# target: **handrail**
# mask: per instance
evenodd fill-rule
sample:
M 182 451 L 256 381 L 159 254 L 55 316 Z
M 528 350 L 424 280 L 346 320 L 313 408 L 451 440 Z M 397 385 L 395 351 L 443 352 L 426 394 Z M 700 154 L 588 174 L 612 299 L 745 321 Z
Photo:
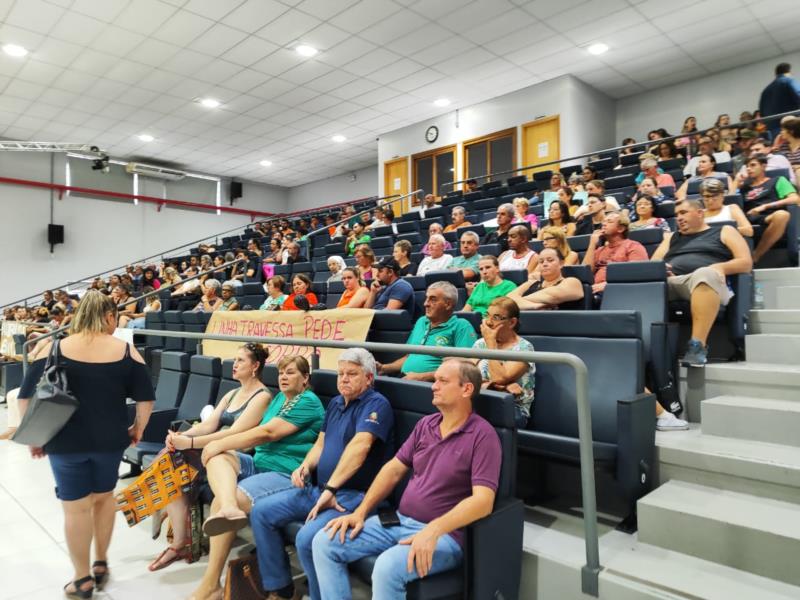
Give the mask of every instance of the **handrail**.
M 440 189 L 446 186 L 453 186 L 473 180 L 477 180 L 524 171 L 545 166 L 587 158 L 598 155 L 616 152 L 624 149 L 645 147 L 667 141 L 672 141 L 683 137 L 703 135 L 712 130 L 720 128 L 716 125 L 705 129 L 687 133 L 682 133 L 662 138 L 613 147 L 602 150 L 597 150 L 565 158 L 561 158 L 551 161 L 541 162 L 526 166 L 477 176 L 471 176 L 465 179 L 451 182 L 445 182 L 440 185 Z M 771 121 L 788 116 L 795 116 L 800 115 L 800 110 L 795 110 L 773 115 L 731 124 L 724 128 L 747 128 L 746 125 L 758 122 Z
M 581 471 L 582 503 L 583 508 L 586 564 L 581 568 L 582 591 L 598 598 L 600 565 L 593 449 L 587 366 L 578 356 L 568 353 L 476 349 L 472 348 L 451 348 L 370 342 L 319 340 L 304 338 L 291 338 L 290 345 L 317 348 L 347 349 L 357 347 L 373 352 L 423 354 L 446 358 L 450 357 L 533 362 L 549 364 L 566 364 L 574 370 L 576 379 L 576 395 Z M 136 334 L 189 339 L 287 345 L 287 338 L 280 337 L 233 336 L 191 332 L 139 329 Z M 23 346 L 23 359 L 27 368 L 27 346 L 33 342 L 28 340 Z
M 370 208 L 353 214 L 330 225 L 324 226 L 307 234 L 307 238 L 322 232 L 327 231 L 329 227 L 337 226 L 363 214 L 369 212 L 374 209 Z M 379 198 L 376 200 L 388 199 L 392 199 L 382 205 L 385 206 L 394 203 L 422 192 L 424 190 L 418 189 L 414 191 L 403 195 L 395 195 Z

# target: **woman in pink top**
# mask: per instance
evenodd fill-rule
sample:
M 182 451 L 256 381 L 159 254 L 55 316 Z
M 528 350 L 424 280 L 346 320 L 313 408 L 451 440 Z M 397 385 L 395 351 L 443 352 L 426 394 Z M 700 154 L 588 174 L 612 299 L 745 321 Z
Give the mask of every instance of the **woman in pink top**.
M 526 222 L 530 224 L 531 232 L 535 234 L 538 228 L 538 220 L 536 215 L 526 213 L 529 207 L 529 203 L 527 199 L 523 197 L 518 197 L 513 200 L 513 204 L 515 211 L 515 215 L 512 222 L 517 223 Z

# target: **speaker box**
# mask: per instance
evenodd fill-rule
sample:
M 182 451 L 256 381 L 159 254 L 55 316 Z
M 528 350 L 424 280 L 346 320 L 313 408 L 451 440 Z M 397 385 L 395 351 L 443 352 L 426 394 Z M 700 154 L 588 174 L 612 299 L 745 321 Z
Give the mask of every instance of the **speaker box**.
M 51 245 L 64 243 L 64 225 L 48 224 L 48 243 Z
M 242 197 L 242 183 L 237 181 L 231 181 L 230 186 L 230 200 L 232 201 Z

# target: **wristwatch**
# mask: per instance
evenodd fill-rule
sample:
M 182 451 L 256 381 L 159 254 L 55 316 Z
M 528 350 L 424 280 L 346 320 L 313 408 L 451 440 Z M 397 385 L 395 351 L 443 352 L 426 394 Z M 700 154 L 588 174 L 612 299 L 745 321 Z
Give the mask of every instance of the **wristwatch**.
M 323 491 L 328 491 L 332 493 L 335 496 L 339 490 L 339 488 L 331 486 L 327 484 L 323 486 Z

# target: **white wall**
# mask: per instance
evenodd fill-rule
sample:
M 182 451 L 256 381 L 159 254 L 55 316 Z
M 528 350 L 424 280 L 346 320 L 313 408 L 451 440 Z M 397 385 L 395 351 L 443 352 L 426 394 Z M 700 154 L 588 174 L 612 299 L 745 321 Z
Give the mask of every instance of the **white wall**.
M 560 155 L 564 157 L 590 151 L 600 146 L 613 144 L 614 101 L 595 89 L 571 76 L 563 76 L 474 105 L 460 109 L 457 122 L 455 110 L 442 115 L 380 136 L 378 146 L 378 164 L 382 165 L 389 160 L 457 143 L 456 170 L 458 180 L 463 178 L 462 141 L 518 126 L 518 166 L 522 166 L 521 125 L 543 116 L 560 115 Z M 423 136 L 430 124 L 439 127 L 439 138 L 430 145 Z M 383 168 L 378 168 L 379 189 L 383 190 Z M 409 184 L 413 181 L 409 174 Z
M 359 170 L 301 185 L 289 189 L 288 198 L 288 212 L 292 212 L 305 209 L 310 209 L 371 196 L 379 194 L 378 173 L 378 166 L 370 166 Z M 355 181 L 352 180 L 352 174 L 356 177 Z
M 617 104 L 616 139 L 618 143 L 625 137 L 633 137 L 638 141 L 644 140 L 648 131 L 661 127 L 674 134 L 679 133 L 686 116 L 697 116 L 698 128 L 712 127 L 719 113 L 727 112 L 734 123 L 743 110 L 753 111 L 757 109 L 761 90 L 774 79 L 774 66 L 781 62 L 788 62 L 800 69 L 800 53 L 793 53 L 668 86 L 620 99 Z
M 145 203 L 134 206 L 131 202 L 81 197 L 65 197 L 59 201 L 57 194 L 53 203 L 54 223 L 65 225 L 65 244 L 57 245 L 51 255 L 46 235 L 47 225 L 50 221 L 50 190 L 19 186 L 1 185 L 2 227 L 0 235 L 0 254 L 3 258 L 4 283 L 0 288 L 0 305 L 41 291 L 46 288 L 62 286 L 67 279 L 77 279 L 226 230 L 249 223 L 249 217 L 242 215 L 206 213 L 189 210 L 164 208 L 159 212 L 156 205 Z M 0 176 L 50 182 L 50 155 L 5 152 L 0 157 Z M 247 183 L 244 187 L 245 197 L 236 206 L 271 212 L 286 212 L 287 189 Z M 65 165 L 63 155 L 55 155 L 55 182 L 64 183 Z M 160 196 L 153 188 L 144 193 Z

